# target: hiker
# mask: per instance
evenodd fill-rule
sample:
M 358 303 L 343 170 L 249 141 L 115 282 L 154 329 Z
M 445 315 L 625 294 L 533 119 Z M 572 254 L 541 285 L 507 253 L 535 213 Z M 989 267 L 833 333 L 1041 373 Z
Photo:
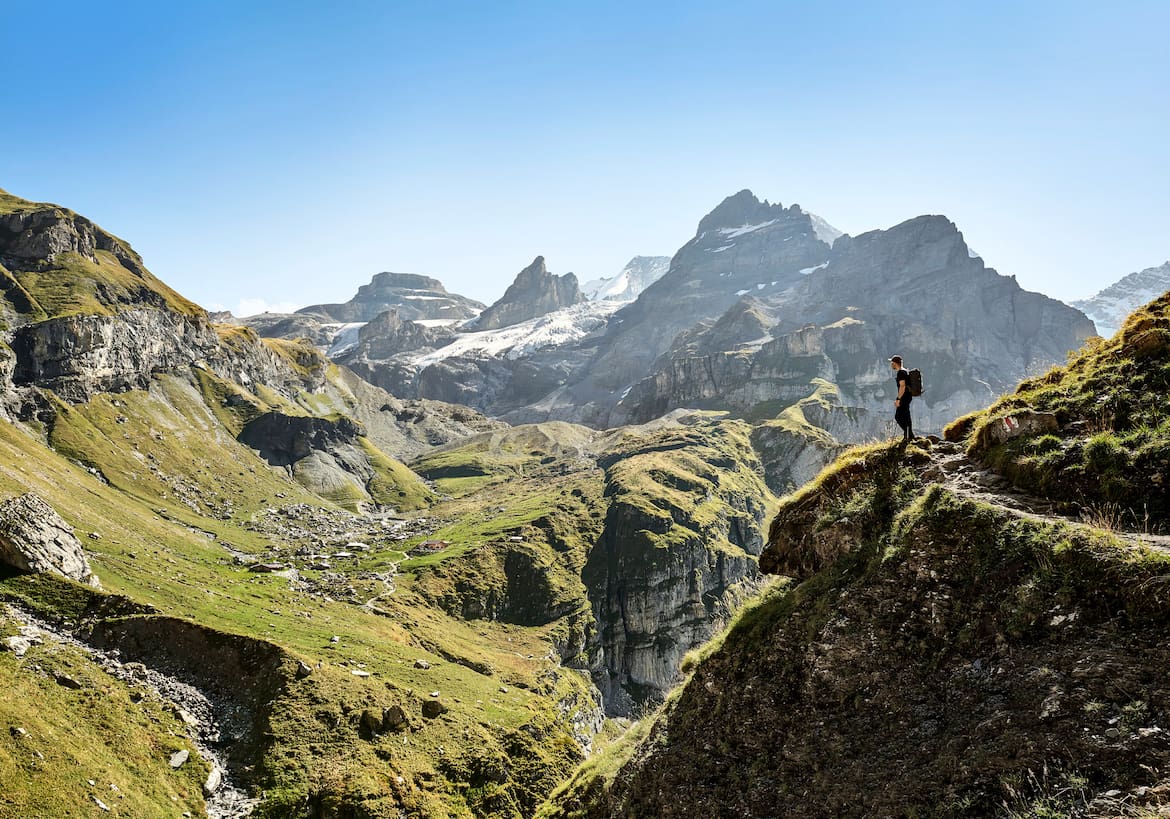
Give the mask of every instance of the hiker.
M 899 427 L 903 430 L 904 436 L 903 440 L 907 442 L 914 440 L 910 410 L 910 406 L 913 397 L 909 388 L 909 372 L 902 367 L 902 356 L 894 355 L 889 360 L 892 368 L 895 372 L 896 383 L 898 392 L 894 402 L 895 406 L 894 418 Z

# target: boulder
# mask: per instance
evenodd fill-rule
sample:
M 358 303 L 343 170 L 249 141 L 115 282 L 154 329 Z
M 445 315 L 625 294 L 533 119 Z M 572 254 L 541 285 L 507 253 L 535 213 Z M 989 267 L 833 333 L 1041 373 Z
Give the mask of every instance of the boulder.
M 375 709 L 367 708 L 361 712 L 359 723 L 359 730 L 362 737 L 370 738 L 376 733 L 381 730 L 383 723 L 382 716 Z
M 30 640 L 22 636 L 11 636 L 0 641 L 0 649 L 5 649 L 11 652 L 17 657 L 23 657 L 31 647 L 32 644 Z
M 399 705 L 394 705 L 383 710 L 382 719 L 382 731 L 395 731 L 399 730 L 407 725 L 407 719 L 404 709 Z
M 99 586 L 82 548 L 72 529 L 49 504 L 35 494 L 29 493 L 0 502 L 0 561 L 23 572 L 56 574 L 95 586 Z
M 980 430 L 977 443 L 978 448 L 984 451 L 993 446 L 1021 436 L 1031 436 L 1056 432 L 1060 426 L 1054 413 L 1038 412 L 1030 410 L 1020 410 L 1013 413 L 1002 415 Z
M 212 768 L 203 786 L 204 795 L 209 796 L 217 792 L 222 784 L 222 770 L 218 767 L 212 767 Z
M 429 719 L 437 718 L 448 710 L 447 706 L 437 699 L 431 699 L 422 702 L 422 715 Z

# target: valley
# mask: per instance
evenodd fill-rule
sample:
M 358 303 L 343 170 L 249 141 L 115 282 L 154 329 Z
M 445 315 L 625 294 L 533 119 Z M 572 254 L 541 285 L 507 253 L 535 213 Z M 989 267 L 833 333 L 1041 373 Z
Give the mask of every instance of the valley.
M 716 206 L 674 257 L 637 257 L 617 276 L 582 286 L 535 258 L 498 302 L 484 306 L 421 274 L 379 273 L 349 301 L 245 318 L 207 313 L 154 277 L 127 243 L 66 208 L 0 194 L 0 678 L 15 695 L 0 704 L 0 816 L 61 815 L 355 816 L 718 815 L 724 804 L 760 816 L 779 795 L 792 803 L 781 815 L 828 815 L 859 803 L 886 812 L 892 803 L 858 797 L 880 780 L 909 805 L 945 798 L 958 815 L 984 815 L 1011 776 L 1049 761 L 1040 752 L 980 758 L 965 780 L 928 779 L 912 794 L 889 767 L 860 772 L 870 751 L 912 767 L 947 758 L 940 745 L 1034 705 L 1031 679 L 1049 681 L 1065 712 L 1125 715 L 1127 740 L 1099 753 L 1072 743 L 1089 783 L 1121 783 L 1142 804 L 1160 805 L 1160 780 L 1122 773 L 1122 759 L 1158 768 L 1165 694 L 1148 672 L 1159 658 L 1164 537 L 1165 419 L 1152 396 L 1165 395 L 1165 303 L 1156 301 L 1107 343 L 1083 314 L 988 268 L 945 217 L 926 216 L 851 238 L 795 205 L 770 204 L 743 190 Z M 928 373 L 916 426 L 937 436 L 904 449 L 887 443 L 893 384 L 885 358 L 894 349 Z M 957 471 L 1019 486 L 1040 519 L 1003 511 L 1003 497 L 945 477 Z M 948 722 L 936 685 L 971 699 L 996 689 L 980 726 Z M 1081 624 L 1045 658 L 1030 659 L 1041 620 L 1061 610 Z M 1106 690 L 1111 640 L 1141 644 L 1121 697 Z M 1034 411 L 1053 416 L 1021 437 L 996 438 L 994 424 Z M 1093 382 L 1111 355 L 1131 362 L 1128 381 Z M 1119 537 L 1102 520 L 1135 521 L 1141 510 L 1150 538 Z M 986 598 L 978 581 L 1006 549 L 1011 561 Z M 891 753 L 908 731 L 926 732 L 914 760 Z M 1076 677 L 1078 650 L 1101 667 Z M 1102 404 L 1097 396 L 1129 389 L 1134 399 Z M 1002 691 L 986 680 L 992 662 L 1005 677 Z M 1095 577 L 1118 589 L 1094 598 Z

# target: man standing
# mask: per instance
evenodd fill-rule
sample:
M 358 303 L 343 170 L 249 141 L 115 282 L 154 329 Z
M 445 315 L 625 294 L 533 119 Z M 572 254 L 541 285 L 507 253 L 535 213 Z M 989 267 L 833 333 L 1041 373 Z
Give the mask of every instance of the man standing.
M 894 402 L 895 406 L 894 420 L 903 431 L 904 435 L 904 441 L 910 441 L 915 438 L 912 428 L 912 421 L 910 411 L 910 406 L 913 397 L 908 388 L 909 372 L 902 367 L 902 356 L 894 355 L 889 359 L 892 368 L 895 372 L 897 395 Z

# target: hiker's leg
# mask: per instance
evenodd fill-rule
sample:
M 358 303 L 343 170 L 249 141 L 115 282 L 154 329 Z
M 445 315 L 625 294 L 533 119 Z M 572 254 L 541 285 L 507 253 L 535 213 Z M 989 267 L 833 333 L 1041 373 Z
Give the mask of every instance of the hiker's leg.
M 910 435 L 909 431 L 910 425 L 910 417 L 908 407 L 898 406 L 895 412 L 895 420 L 898 425 L 903 431 L 903 440 L 909 440 Z

